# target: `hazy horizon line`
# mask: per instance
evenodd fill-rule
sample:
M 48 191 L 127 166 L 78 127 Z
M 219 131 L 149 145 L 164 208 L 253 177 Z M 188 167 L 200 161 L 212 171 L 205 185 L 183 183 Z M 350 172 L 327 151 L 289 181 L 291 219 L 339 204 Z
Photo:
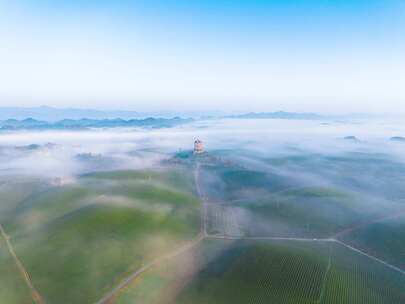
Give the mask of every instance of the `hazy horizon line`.
M 298 109 L 296 110 L 289 110 L 281 108 L 263 109 L 254 109 L 256 110 L 248 109 L 233 110 L 211 109 L 210 108 L 204 109 L 170 109 L 152 110 L 154 109 L 146 110 L 139 110 L 135 108 L 121 107 L 103 107 L 69 106 L 55 106 L 47 104 L 41 104 L 39 105 L 30 106 L 8 105 L 0 105 L 0 110 L 8 109 L 11 110 L 23 110 L 46 109 L 60 111 L 83 111 L 106 112 L 104 113 L 112 112 L 116 112 L 140 114 L 162 114 L 179 113 L 205 114 L 232 115 L 236 115 L 253 113 L 257 114 L 264 113 L 283 113 L 306 114 L 316 114 L 324 116 L 351 116 L 355 115 L 374 116 L 393 116 L 397 117 L 404 116 L 405 113 L 390 112 L 360 111 L 346 111 L 348 112 L 336 111 L 312 110 L 304 111 Z

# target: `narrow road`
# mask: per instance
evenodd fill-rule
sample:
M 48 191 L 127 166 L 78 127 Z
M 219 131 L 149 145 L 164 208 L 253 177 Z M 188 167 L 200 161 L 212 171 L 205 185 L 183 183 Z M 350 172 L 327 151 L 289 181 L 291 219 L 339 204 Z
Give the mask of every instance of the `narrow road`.
M 18 269 L 26 284 L 30 290 L 33 301 L 38 304 L 45 304 L 45 301 L 36 289 L 33 284 L 28 273 L 20 260 L 16 254 L 9 239 L 9 237 L 6 233 L 2 225 L 0 223 L 0 232 L 6 243 L 9 252 L 13 258 Z
M 194 177 L 196 189 L 197 194 L 200 199 L 202 204 L 201 209 L 201 233 L 204 237 L 207 236 L 207 205 L 208 203 L 206 198 L 203 194 L 201 190 L 199 179 L 200 173 L 200 164 L 201 163 L 197 162 L 196 168 L 194 171 Z
M 193 248 L 205 239 L 232 240 L 281 240 L 288 241 L 311 242 L 326 242 L 337 243 L 345 247 L 383 264 L 391 269 L 399 272 L 405 275 L 405 271 L 402 270 L 379 259 L 346 244 L 334 238 L 307 238 L 285 237 L 236 237 L 221 235 L 211 235 L 207 233 L 207 206 L 209 203 L 207 199 L 202 193 L 199 180 L 200 172 L 200 163 L 197 162 L 194 172 L 194 176 L 197 195 L 201 200 L 202 205 L 201 208 L 201 223 L 200 232 L 197 238 L 191 242 L 181 247 L 177 250 L 148 263 L 130 275 L 113 289 L 102 297 L 96 304 L 109 304 L 119 292 L 130 284 L 136 278 L 147 271 L 152 267 L 164 261 L 169 260 Z M 326 273 L 326 276 L 331 266 L 330 256 Z
M 329 244 L 328 248 L 329 252 L 328 263 L 323 279 L 322 283 L 321 287 L 322 286 L 320 295 L 316 303 L 320 304 L 324 296 L 326 287 L 326 283 L 328 275 L 330 271 L 332 265 L 332 261 L 331 256 L 332 258 L 331 252 L 331 248 Z
M 376 257 L 370 255 L 362 251 L 343 242 L 335 239 L 334 241 L 339 244 L 349 249 L 367 257 L 384 265 L 389 268 L 402 274 L 405 275 L 405 271 L 384 261 Z
M 97 304 L 105 304 L 112 300 L 120 291 L 132 283 L 135 278 L 147 271 L 152 267 L 166 260 L 169 260 L 193 248 L 205 238 L 201 234 L 197 239 L 181 247 L 176 251 L 161 257 L 153 261 L 146 264 L 142 267 L 133 273 L 129 276 L 113 289 L 109 292 L 103 296 L 104 297 L 95 303 Z
M 231 236 L 217 235 L 207 235 L 206 238 L 214 239 L 235 240 L 281 240 L 292 241 L 313 242 L 336 242 L 336 240 L 335 239 L 327 238 L 305 238 L 285 237 L 268 237 L 264 236 L 260 237 L 248 237 L 240 236 L 242 237 L 234 236 L 236 237 Z
M 285 237 L 245 237 L 218 235 L 214 235 L 208 234 L 206 228 L 207 224 L 207 216 L 206 214 L 207 206 L 209 203 L 206 197 L 204 197 L 200 187 L 199 179 L 200 171 L 200 165 L 198 162 L 194 174 L 197 193 L 201 199 L 202 203 L 202 228 L 201 232 L 204 237 L 208 239 L 229 240 L 281 240 L 288 241 L 311 242 L 329 242 L 336 243 L 380 263 L 393 270 L 405 275 L 405 271 L 382 260 L 366 253 L 343 242 L 334 237 L 330 238 L 307 238 Z M 394 218 L 404 215 L 401 213 L 394 216 L 386 217 L 383 219 Z
M 146 264 L 139 269 L 134 272 L 126 278 L 118 285 L 113 289 L 103 296 L 96 304 L 106 304 L 110 303 L 119 292 L 126 287 L 131 284 L 134 280 L 136 278 L 147 271 L 154 266 L 164 261 L 169 260 L 191 249 L 197 245 L 206 238 L 206 201 L 203 196 L 199 184 L 199 175 L 200 165 L 198 162 L 194 171 L 194 176 L 197 194 L 200 198 L 202 203 L 200 214 L 201 214 L 201 221 L 200 232 L 197 238 L 191 242 L 181 247 L 175 251 L 159 258 Z
M 337 239 L 331 238 L 322 238 L 318 239 L 306 238 L 300 238 L 278 237 L 234 237 L 230 236 L 212 235 L 208 235 L 204 238 L 208 239 L 231 240 L 281 240 L 290 241 L 313 242 L 327 242 L 336 243 L 341 245 L 349 249 L 380 263 L 389 268 L 404 275 L 405 275 L 405 271 L 378 258 L 370 255 Z

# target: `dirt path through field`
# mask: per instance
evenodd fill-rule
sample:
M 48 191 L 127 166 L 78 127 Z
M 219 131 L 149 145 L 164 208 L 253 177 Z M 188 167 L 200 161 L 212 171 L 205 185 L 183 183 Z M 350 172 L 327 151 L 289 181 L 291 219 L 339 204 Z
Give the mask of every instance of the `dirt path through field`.
M 146 264 L 142 267 L 133 273 L 112 290 L 106 294 L 103 298 L 95 303 L 99 304 L 103 304 L 110 303 L 119 292 L 130 284 L 139 276 L 148 270 L 152 267 L 157 265 L 162 262 L 169 260 L 191 249 L 201 242 L 205 238 L 201 234 L 197 239 L 181 247 L 174 252 L 161 257 L 153 261 Z
M 10 241 L 9 242 L 9 237 L 6 233 L 2 225 L 0 223 L 0 232 L 6 243 L 9 252 L 13 258 L 17 267 L 18 267 L 20 273 L 27 285 L 30 290 L 33 301 L 38 304 L 45 304 L 45 302 L 41 295 L 39 293 L 34 286 L 31 280 L 29 275 L 24 266 L 16 254 Z
M 194 172 L 194 176 L 197 195 L 201 200 L 201 226 L 198 238 L 187 244 L 181 247 L 176 251 L 159 258 L 145 265 L 133 273 L 129 276 L 117 286 L 109 292 L 100 300 L 95 304 L 109 304 L 113 303 L 118 293 L 130 284 L 139 276 L 147 271 L 152 267 L 162 262 L 173 258 L 193 248 L 205 239 L 232 240 L 263 240 L 286 241 L 311 242 L 325 242 L 336 243 L 347 248 L 374 260 L 400 273 L 405 274 L 404 271 L 377 258 L 369 255 L 335 238 L 306 238 L 284 237 L 236 237 L 221 235 L 211 235 L 207 233 L 207 206 L 209 203 L 208 198 L 204 196 L 200 186 L 200 163 L 197 163 Z M 324 280 L 324 284 L 331 265 L 330 256 Z M 322 294 L 320 298 L 322 300 Z
M 194 177 L 197 195 L 201 200 L 202 205 L 201 208 L 201 233 L 203 236 L 207 236 L 207 203 L 208 205 L 207 199 L 203 194 L 201 190 L 199 177 L 200 175 L 200 163 L 197 163 L 196 167 L 194 171 Z
M 349 249 L 367 257 L 382 264 L 387 267 L 393 270 L 402 274 L 403 275 L 405 275 L 405 271 L 384 261 L 374 256 L 370 255 L 365 252 L 358 249 L 343 242 L 339 240 L 335 240 L 335 242 Z
M 142 267 L 130 275 L 125 279 L 117 286 L 109 292 L 102 297 L 96 304 L 104 304 L 113 303 L 115 298 L 119 293 L 122 290 L 129 285 L 138 277 L 142 274 L 147 271 L 152 267 L 164 261 L 169 260 L 191 249 L 197 245 L 206 238 L 206 201 L 202 194 L 199 184 L 199 175 L 200 165 L 201 164 L 197 163 L 194 173 L 195 182 L 197 195 L 200 197 L 202 204 L 200 214 L 201 212 L 201 222 L 200 233 L 196 239 L 183 246 L 179 248 L 175 251 L 159 258 L 146 264 Z

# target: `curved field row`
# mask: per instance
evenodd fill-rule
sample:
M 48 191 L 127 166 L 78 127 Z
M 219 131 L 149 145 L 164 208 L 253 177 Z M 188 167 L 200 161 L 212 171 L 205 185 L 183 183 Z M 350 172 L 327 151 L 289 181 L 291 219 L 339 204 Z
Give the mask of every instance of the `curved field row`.
M 273 241 L 247 241 L 205 240 L 199 247 L 177 259 L 154 269 L 126 289 L 115 301 L 120 304 L 138 303 L 149 304 L 178 304 L 267 303 L 287 304 L 332 303 L 357 303 L 402 304 L 404 299 L 405 278 L 380 264 L 335 243 L 315 243 L 309 244 L 297 242 Z M 149 295 L 151 284 L 155 287 L 153 297 Z
M 6 229 L 10 236 L 16 253 L 29 274 L 32 281 L 47 303 L 91 303 L 96 301 L 120 282 L 129 274 L 158 257 L 168 253 L 191 240 L 199 233 L 200 221 L 200 205 L 188 176 L 184 171 L 168 170 L 167 172 L 139 171 L 129 171 L 98 173 L 79 177 L 75 183 L 58 187 L 49 187 L 48 191 L 24 198 L 24 202 L 14 209 L 14 215 L 8 223 Z M 14 288 L 13 293 L 19 293 Z
M 325 293 L 322 303 L 360 303 L 358 304 L 378 303 L 397 304 L 404 303 L 405 297 L 405 276 L 398 272 L 396 272 L 373 260 L 359 254 L 338 244 L 333 244 L 333 248 L 332 252 L 334 262 L 328 275 Z

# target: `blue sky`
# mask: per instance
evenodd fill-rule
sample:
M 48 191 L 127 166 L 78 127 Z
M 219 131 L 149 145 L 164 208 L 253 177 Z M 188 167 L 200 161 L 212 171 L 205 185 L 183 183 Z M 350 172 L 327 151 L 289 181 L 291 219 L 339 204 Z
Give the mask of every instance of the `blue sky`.
M 122 108 L 138 110 L 240 110 L 267 111 L 278 110 L 332 112 L 392 112 L 405 107 L 405 2 L 400 0 L 316 1 L 303 0 L 271 1 L 155 1 L 43 1 L 10 1 L 0 0 L 0 33 L 2 40 L 0 47 L 0 104 L 28 106 L 45 104 L 55 106 L 79 106 L 101 108 Z

